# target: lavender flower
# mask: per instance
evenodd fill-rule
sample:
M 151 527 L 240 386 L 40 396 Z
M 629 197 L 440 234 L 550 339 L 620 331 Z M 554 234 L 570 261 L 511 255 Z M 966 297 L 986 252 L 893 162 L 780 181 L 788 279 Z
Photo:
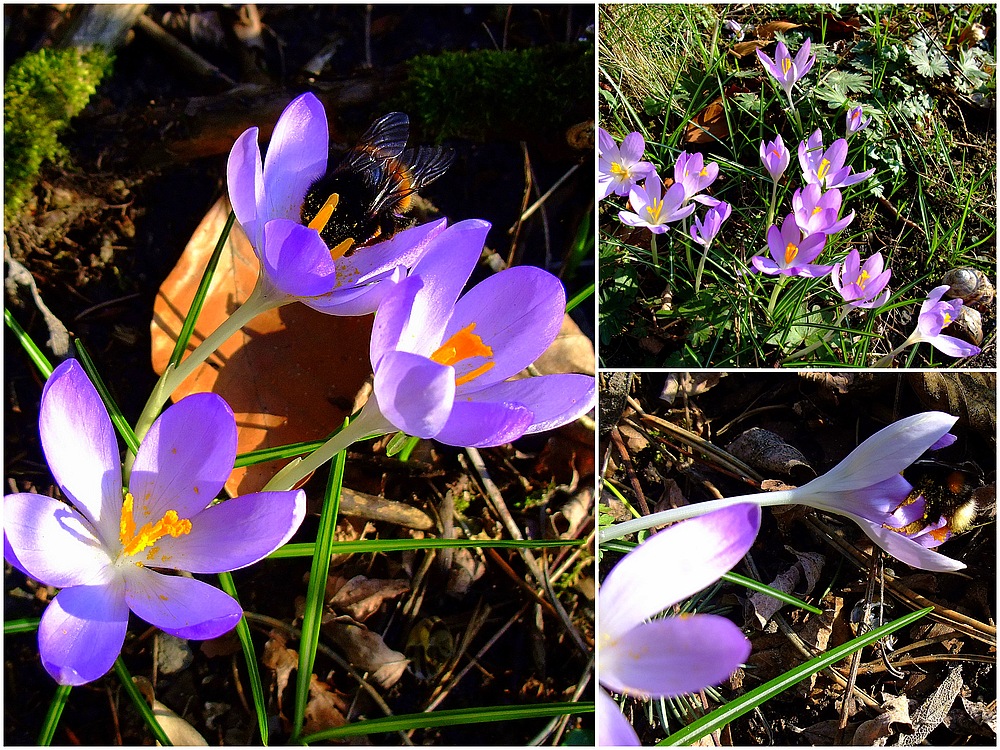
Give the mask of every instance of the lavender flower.
M 728 219 L 731 213 L 731 205 L 720 200 L 717 205 L 708 209 L 702 222 L 696 215 L 693 226 L 689 229 L 692 238 L 707 249 L 719 232 L 722 224 Z
M 796 222 L 794 214 L 789 213 L 782 223 L 780 230 L 774 225 L 770 226 L 767 233 L 767 240 L 771 258 L 760 256 L 754 256 L 750 259 L 755 270 L 768 275 L 782 275 L 815 278 L 822 277 L 831 271 L 833 266 L 815 265 L 811 263 L 822 252 L 826 237 L 822 234 L 814 234 L 803 238 Z
M 645 145 L 642 135 L 637 132 L 629 133 L 624 139 L 619 149 L 611 135 L 604 128 L 599 128 L 598 184 L 601 191 L 600 199 L 604 199 L 613 193 L 625 197 L 640 179 L 644 179 L 655 167 L 649 162 L 641 160 Z
M 857 249 L 852 249 L 843 262 L 835 265 L 831 277 L 834 287 L 847 303 L 849 307 L 873 308 L 883 306 L 889 297 L 889 291 L 886 287 L 891 276 L 891 269 L 884 269 L 884 260 L 878 251 L 862 264 Z
M 790 100 L 793 86 L 807 74 L 815 62 L 816 57 L 809 55 L 811 47 L 811 40 L 807 38 L 793 60 L 790 56 L 786 45 L 782 42 L 777 43 L 774 61 L 759 49 L 756 51 L 759 59 L 765 68 L 777 81 Z
M 872 117 L 864 118 L 861 106 L 856 106 L 848 111 L 846 117 L 846 131 L 848 139 L 856 133 L 867 128 L 871 121 Z
M 760 147 L 760 154 L 762 162 L 772 179 L 776 183 L 787 168 L 790 162 L 790 154 L 784 144 L 780 134 L 776 136 L 775 140 L 769 143 L 761 142 Z
M 236 216 L 249 238 L 262 267 L 265 296 L 299 300 L 321 312 L 339 315 L 359 315 L 373 313 L 382 297 L 425 252 L 429 241 L 446 227 L 444 219 L 397 232 L 391 239 L 345 255 L 350 245 L 327 246 L 318 229 L 302 224 L 302 206 L 310 186 L 327 172 L 328 130 L 324 107 L 311 92 L 293 100 L 278 119 L 263 163 L 257 141 L 258 129 L 254 126 L 243 133 L 232 147 L 227 168 L 230 199 Z
M 819 233 L 830 235 L 840 232 L 853 221 L 854 211 L 838 221 L 838 217 L 842 202 L 842 196 L 839 190 L 832 188 L 824 193 L 818 184 L 812 183 L 803 188 L 795 191 L 792 200 L 796 224 L 805 236 Z
M 559 333 L 565 311 L 565 295 L 559 279 L 535 267 L 512 267 L 483 281 L 458 298 L 479 257 L 490 225 L 480 221 L 464 221 L 451 227 L 435 239 L 432 250 L 415 266 L 412 274 L 388 294 L 377 312 L 371 339 L 371 359 L 374 372 L 374 404 L 387 428 L 453 445 L 482 447 L 503 444 L 526 434 L 548 430 L 570 422 L 591 409 L 595 398 L 594 377 L 567 373 L 512 379 L 547 349 Z
M 684 189 L 684 202 L 692 200 L 711 206 L 716 205 L 717 200 L 708 196 L 699 194 L 713 183 L 717 178 L 719 170 L 718 164 L 714 162 L 705 165 L 703 155 L 699 153 L 689 154 L 685 151 L 680 154 L 675 162 L 674 173 L 674 183 L 682 185 Z
M 165 632 L 181 638 L 211 639 L 233 629 L 243 614 L 239 604 L 227 594 L 194 578 L 164 574 L 156 570 L 217 573 L 245 567 L 273 552 L 293 535 L 305 515 L 304 492 L 261 492 L 210 505 L 232 471 L 236 450 L 236 424 L 231 409 L 215 394 L 194 394 L 172 406 L 157 419 L 141 444 L 132 469 L 128 491 L 123 493 L 121 465 L 113 426 L 100 397 L 77 362 L 69 360 L 57 367 L 43 389 L 40 416 L 41 443 L 53 476 L 71 504 L 33 493 L 18 493 L 4 497 L 5 558 L 35 580 L 62 589 L 45 610 L 39 626 L 39 649 L 43 666 L 62 685 L 79 685 L 96 679 L 110 670 L 124 643 L 130 610 Z
M 929 343 L 940 351 L 952 357 L 966 357 L 975 356 L 980 352 L 980 348 L 955 337 L 943 334 L 942 330 L 949 325 L 959 316 L 963 303 L 960 299 L 942 301 L 942 297 L 949 288 L 948 284 L 934 288 L 921 306 L 917 327 L 900 349 L 922 342 Z
M 657 614 L 710 585 L 742 559 L 752 546 L 760 525 L 760 509 L 753 504 L 733 506 L 668 528 L 649 538 L 618 562 L 602 584 L 598 594 L 599 682 L 609 691 L 645 697 L 671 697 L 697 691 L 726 680 L 750 654 L 750 645 L 740 628 L 724 617 L 703 614 L 653 619 Z M 609 695 L 598 691 L 598 746 L 639 744 L 638 738 Z
M 843 165 L 846 159 L 848 146 L 846 139 L 838 139 L 824 152 L 821 132 L 818 128 L 809 138 L 806 143 L 799 143 L 798 156 L 804 179 L 808 183 L 816 183 L 826 190 L 854 185 L 870 177 L 876 171 L 872 169 L 858 174 L 852 174 L 852 167 Z
M 663 195 L 661 179 L 654 170 L 646 178 L 642 186 L 636 185 L 630 192 L 629 204 L 633 211 L 621 211 L 618 216 L 622 222 L 630 226 L 645 227 L 655 234 L 661 234 L 667 231 L 667 224 L 689 216 L 696 209 L 693 204 L 685 205 L 686 197 L 685 187 L 676 181 Z
M 954 571 L 967 567 L 962 563 L 932 550 L 948 538 L 947 531 L 939 520 L 913 531 L 907 527 L 923 518 L 926 507 L 924 497 L 912 497 L 913 488 L 900 474 L 927 450 L 939 448 L 954 441 L 948 433 L 958 418 L 941 412 L 925 412 L 898 421 L 872 435 L 831 470 L 798 488 L 710 501 L 654 514 L 603 529 L 599 539 L 602 543 L 643 529 L 709 513 L 724 507 L 751 502 L 764 506 L 800 504 L 853 519 L 868 537 L 892 556 L 916 568 L 934 571 Z

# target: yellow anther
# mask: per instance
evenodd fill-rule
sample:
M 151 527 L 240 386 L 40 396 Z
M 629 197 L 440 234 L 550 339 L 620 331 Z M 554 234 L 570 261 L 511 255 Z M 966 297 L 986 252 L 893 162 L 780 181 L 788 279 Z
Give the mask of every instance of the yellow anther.
M 821 179 L 825 178 L 829 172 L 831 166 L 829 160 L 825 159 L 821 160 L 818 170 L 817 168 L 817 176 Z
M 331 217 L 339 202 L 339 194 L 333 192 L 329 197 L 313 219 L 309 222 L 308 227 L 319 232 L 323 231 Z
M 331 256 L 333 260 L 337 260 L 345 255 L 350 250 L 354 243 L 354 238 L 349 238 L 340 242 L 338 245 L 331 249 Z
M 132 556 L 152 546 L 156 541 L 165 536 L 170 536 L 176 538 L 190 533 L 192 526 L 191 521 L 187 519 L 180 519 L 175 510 L 168 510 L 160 520 L 154 523 L 146 523 L 136 532 L 133 506 L 134 502 L 131 494 L 127 493 L 123 504 L 120 525 L 120 540 L 125 555 Z M 151 561 L 158 549 L 154 547 L 147 555 L 147 560 Z
M 481 337 L 473 333 L 476 324 L 474 322 L 453 334 L 429 357 L 434 361 L 440 364 L 453 366 L 459 362 L 475 357 L 484 357 L 488 358 L 493 356 L 492 348 L 484 344 Z M 461 385 L 470 381 L 492 368 L 496 364 L 490 361 L 463 375 L 456 378 L 456 385 Z
M 790 58 L 784 58 L 781 62 L 781 69 L 783 74 L 787 74 L 792 66 L 792 62 Z
M 619 162 L 612 162 L 610 170 L 612 174 L 623 177 L 628 176 L 629 170 L 621 165 Z
M 655 224 L 659 224 L 661 215 L 663 208 L 663 199 L 658 199 L 651 202 L 646 208 L 647 214 L 649 215 L 651 223 Z
M 867 270 L 863 270 L 860 274 L 856 282 L 855 282 L 857 286 L 863 289 L 870 276 Z
M 811 215 L 814 216 L 822 210 L 822 207 L 818 206 L 817 205 L 812 211 Z
M 785 252 L 785 262 L 786 266 L 791 264 L 794 260 L 799 252 L 799 248 L 795 243 L 789 242 L 786 247 Z

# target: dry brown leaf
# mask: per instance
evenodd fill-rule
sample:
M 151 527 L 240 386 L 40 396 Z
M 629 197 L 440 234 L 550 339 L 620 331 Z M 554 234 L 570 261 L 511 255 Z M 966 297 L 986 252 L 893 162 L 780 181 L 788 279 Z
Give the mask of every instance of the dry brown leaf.
M 349 615 L 354 619 L 362 623 L 380 609 L 382 603 L 410 591 L 409 582 L 397 579 L 369 579 L 361 574 L 347 581 L 339 577 L 331 577 L 327 584 L 327 594 L 330 606 L 336 611 Z
M 410 661 L 403 654 L 388 647 L 380 635 L 358 624 L 350 622 L 344 618 L 323 624 L 322 629 L 344 652 L 349 662 L 360 672 L 368 672 L 370 679 L 382 688 L 390 687 L 399 681 Z
M 801 25 L 786 21 L 774 21 L 764 24 L 757 28 L 756 32 L 759 39 L 764 40 L 769 40 L 774 38 L 775 32 L 786 33 L 794 29 L 802 27 Z
M 754 53 L 757 49 L 761 49 L 767 46 L 769 42 L 758 40 L 749 40 L 734 44 L 731 49 L 731 52 L 738 57 L 742 58 Z
M 324 315 L 297 303 L 260 315 L 228 341 L 175 392 L 174 401 L 194 392 L 214 392 L 224 398 L 234 411 L 239 429 L 238 452 L 324 438 L 340 426 L 352 408 L 353 398 L 370 374 L 368 347 L 372 316 L 344 317 Z M 157 293 L 151 327 L 153 368 L 158 374 L 164 370 L 184 318 L 230 210 L 228 201 L 222 197 L 205 216 L 175 267 Z M 257 280 L 258 263 L 248 240 L 237 224 L 228 239 L 192 339 L 192 346 L 216 329 L 251 292 Z M 280 467 L 274 462 L 234 470 L 225 488 L 233 495 L 258 491 Z
M 686 127 L 682 142 L 695 144 L 710 143 L 727 138 L 730 134 L 728 123 L 726 119 L 723 98 L 720 96 L 713 100 L 701 111 L 695 115 Z
M 883 740 L 897 732 L 891 725 L 900 724 L 909 729 L 911 725 L 908 700 L 905 696 L 890 697 L 882 704 L 880 714 L 873 719 L 859 724 L 850 744 L 857 746 L 878 746 L 886 744 Z
M 332 692 L 329 685 L 319 680 L 315 675 L 310 675 L 309 698 L 304 713 L 304 719 L 303 734 L 307 735 L 328 729 L 341 726 L 346 723 L 345 713 L 349 707 L 336 693 Z
M 764 429 L 755 427 L 747 430 L 730 442 L 726 449 L 731 454 L 754 468 L 791 477 L 797 481 L 803 482 L 815 477 L 816 473 L 804 455 L 793 446 L 789 445 L 779 435 Z
M 560 331 L 555 340 L 537 360 L 534 364 L 535 369 L 542 374 L 570 373 L 595 374 L 595 356 L 593 344 L 568 314 L 564 316 Z
M 463 547 L 455 549 L 449 574 L 446 590 L 449 595 L 460 599 L 467 594 L 472 584 L 485 573 L 485 565 L 480 557 L 471 550 Z
M 264 666 L 275 672 L 277 701 L 280 713 L 282 709 L 282 696 L 289 681 L 291 672 L 298 667 L 298 652 L 286 647 L 287 640 L 284 634 L 277 630 L 273 630 L 269 633 L 270 638 L 265 645 L 261 660 Z

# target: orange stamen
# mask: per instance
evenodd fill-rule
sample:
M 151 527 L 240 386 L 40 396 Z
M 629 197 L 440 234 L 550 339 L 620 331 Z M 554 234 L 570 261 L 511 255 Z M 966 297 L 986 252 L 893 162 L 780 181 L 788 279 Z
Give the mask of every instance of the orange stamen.
M 313 219 L 309 222 L 308 227 L 316 230 L 321 233 L 324 230 L 339 202 L 339 194 L 333 192 L 329 197 Z
M 786 247 L 785 252 L 785 260 L 786 266 L 792 263 L 792 262 L 796 257 L 798 253 L 799 249 L 797 245 L 791 242 L 789 242 Z
M 131 493 L 126 493 L 120 521 L 120 541 L 123 546 L 124 554 L 131 556 L 152 546 L 156 541 L 165 536 L 170 536 L 176 538 L 190 533 L 192 526 L 191 521 L 187 519 L 179 519 L 177 512 L 169 509 L 160 520 L 154 523 L 146 523 L 136 532 L 134 516 L 134 500 Z
M 430 357 L 433 361 L 443 365 L 453 366 L 459 362 L 476 357 L 484 357 L 488 358 L 493 356 L 492 348 L 484 344 L 481 338 L 472 332 L 476 324 L 471 322 L 468 326 L 456 332 L 437 349 Z M 474 379 L 492 368 L 496 364 L 490 361 L 461 376 L 456 379 L 456 385 L 462 385 Z

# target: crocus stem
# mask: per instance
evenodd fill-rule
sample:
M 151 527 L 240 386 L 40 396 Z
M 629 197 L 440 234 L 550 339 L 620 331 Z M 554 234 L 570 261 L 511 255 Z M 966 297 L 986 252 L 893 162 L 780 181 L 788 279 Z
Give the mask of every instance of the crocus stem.
M 351 423 L 332 437 L 322 446 L 303 459 L 296 459 L 281 469 L 265 486 L 262 491 L 277 491 L 290 490 L 299 482 L 350 445 L 364 439 L 381 436 L 396 429 L 382 414 L 373 395 Z
M 778 187 L 778 181 L 773 179 L 773 183 L 770 201 L 767 217 L 766 227 L 774 224 L 775 213 L 776 209 L 776 202 Z
M 704 246 L 695 275 L 694 284 L 694 293 L 697 294 L 699 290 L 702 277 L 709 249 L 711 243 Z
M 226 341 L 257 315 L 292 301 L 289 297 L 268 289 L 262 274 L 247 300 L 175 368 L 168 368 L 159 379 L 137 422 L 135 430 L 136 436 L 140 441 L 148 431 L 163 406 L 169 399 L 174 390 L 179 386 Z M 129 456 L 126 461 L 126 475 L 131 465 L 133 457 Z
M 784 284 L 784 276 L 779 275 L 775 282 L 775 284 L 769 303 L 767 310 L 769 319 L 773 317 L 774 308 L 775 308 L 778 296 Z
M 652 259 L 652 263 L 655 269 L 659 268 L 657 248 L 657 237 L 656 233 L 651 233 L 651 241 L 650 246 Z
M 655 513 L 599 529 L 599 542 L 603 543 L 654 527 L 699 516 L 739 504 L 752 503 L 762 507 L 793 504 L 796 502 L 794 490 L 782 490 L 728 498 L 724 498 L 698 503 Z
M 788 92 L 789 109 L 793 123 L 796 128 L 796 135 L 801 138 L 803 133 L 803 128 L 800 116 L 798 111 L 794 104 L 791 94 L 791 92 Z
M 902 344 L 876 362 L 874 367 L 879 368 L 886 368 L 891 366 L 895 357 L 900 353 L 913 344 L 917 342 L 914 335 L 912 333 Z

